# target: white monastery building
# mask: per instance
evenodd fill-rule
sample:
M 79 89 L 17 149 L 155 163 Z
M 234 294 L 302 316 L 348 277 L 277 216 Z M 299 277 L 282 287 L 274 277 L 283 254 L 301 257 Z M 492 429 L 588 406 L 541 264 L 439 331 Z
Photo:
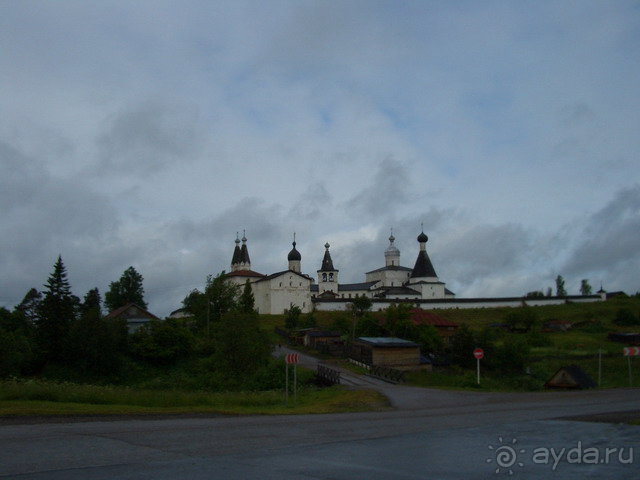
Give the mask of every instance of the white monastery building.
M 288 269 L 267 275 L 252 270 L 245 233 L 241 239 L 236 238 L 230 273 L 226 274 L 227 281 L 242 286 L 249 280 L 257 311 L 262 314 L 280 314 L 295 304 L 305 313 L 314 310 L 346 310 L 354 297 L 366 296 L 372 300 L 372 310 L 380 310 L 394 303 L 408 303 L 424 309 L 449 308 L 468 308 L 554 304 L 570 302 L 590 302 L 604 300 L 603 295 L 552 297 L 530 299 L 521 297 L 493 298 L 457 298 L 438 277 L 425 248 L 429 237 L 422 231 L 417 238 L 419 249 L 413 269 L 400 265 L 400 251 L 394 244 L 393 232 L 389 238 L 389 245 L 384 252 L 385 266 L 365 273 L 365 282 L 348 284 L 339 282 L 339 270 L 335 268 L 329 251 L 330 245 L 326 242 L 324 256 L 317 277 L 318 281 L 301 271 L 301 254 L 296 248 L 295 233 L 291 251 L 287 254 Z
M 405 300 L 418 300 L 455 298 L 454 294 L 445 288 L 445 283 L 440 281 L 426 251 L 427 236 L 422 232 L 417 239 L 420 245 L 417 258 L 413 269 L 400 265 L 400 252 L 394 244 L 395 238 L 392 234 L 389 238 L 389 245 L 385 251 L 385 266 L 366 273 L 364 283 L 347 284 L 339 282 L 339 270 L 334 267 L 329 249 L 330 245 L 326 244 L 322 263 L 317 273 L 318 282 L 308 275 L 301 272 L 301 253 L 296 249 L 295 234 L 292 249 L 287 256 L 289 269 L 268 275 L 252 271 L 245 234 L 241 240 L 237 238 L 231 264 L 231 271 L 227 276 L 228 280 L 242 286 L 249 280 L 254 295 L 256 307 L 260 313 L 278 314 L 294 305 L 299 306 L 304 313 L 314 308 L 324 310 L 344 310 L 350 299 L 364 295 L 374 301 Z

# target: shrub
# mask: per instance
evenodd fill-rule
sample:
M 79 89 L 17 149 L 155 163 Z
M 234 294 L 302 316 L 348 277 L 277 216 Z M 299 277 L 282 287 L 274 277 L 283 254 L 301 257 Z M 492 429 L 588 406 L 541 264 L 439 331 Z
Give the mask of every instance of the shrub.
M 631 309 L 627 308 L 620 308 L 617 312 L 614 321 L 615 324 L 621 326 L 627 326 L 634 325 L 638 324 L 638 318 L 634 314 Z
M 183 326 L 175 319 L 168 319 L 166 320 L 154 320 L 150 322 L 131 335 L 130 342 L 130 350 L 133 356 L 149 362 L 153 364 L 169 364 L 174 363 L 179 359 L 188 356 L 192 351 L 194 343 L 194 338 L 190 330 Z

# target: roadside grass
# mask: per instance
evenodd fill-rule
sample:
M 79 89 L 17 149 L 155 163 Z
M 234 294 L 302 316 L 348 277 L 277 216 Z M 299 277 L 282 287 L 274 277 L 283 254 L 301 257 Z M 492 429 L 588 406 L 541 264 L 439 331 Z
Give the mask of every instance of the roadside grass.
M 33 380 L 8 380 L 0 383 L 0 415 L 106 414 L 113 415 L 140 414 L 212 413 L 231 414 L 281 414 L 328 413 L 380 410 L 389 407 L 386 398 L 377 392 L 365 390 L 349 390 L 339 387 L 321 389 L 308 387 L 300 388 L 295 405 L 290 394 L 289 406 L 285 404 L 283 391 L 237 392 L 194 392 L 174 390 L 147 390 L 116 386 L 83 385 L 70 383 Z

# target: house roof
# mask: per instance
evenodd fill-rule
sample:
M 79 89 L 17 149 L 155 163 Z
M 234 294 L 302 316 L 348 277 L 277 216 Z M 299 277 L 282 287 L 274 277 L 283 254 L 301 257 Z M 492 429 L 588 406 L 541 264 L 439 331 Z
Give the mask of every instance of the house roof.
M 341 337 L 341 333 L 340 332 L 332 331 L 310 331 L 305 334 L 310 337 Z
M 311 280 L 312 281 L 313 279 L 307 275 L 288 269 L 283 271 L 278 272 L 268 275 L 265 276 L 256 282 L 259 282 L 273 279 L 288 273 L 292 273 L 303 278 L 307 280 Z
M 570 365 L 559 368 L 553 376 L 543 385 L 547 388 L 574 388 L 578 389 L 595 388 L 596 385 L 592 378 L 587 374 L 577 365 Z
M 136 317 L 142 316 L 151 319 L 160 320 L 159 318 L 136 304 L 132 302 L 116 309 L 111 312 L 104 317 L 105 319 L 124 318 L 126 319 L 135 316 L 130 313 L 132 309 L 136 311 Z
M 379 347 L 387 347 L 391 348 L 398 347 L 416 347 L 420 346 L 416 343 L 408 340 L 402 339 L 395 337 L 358 337 L 356 340 L 363 343 L 374 346 Z

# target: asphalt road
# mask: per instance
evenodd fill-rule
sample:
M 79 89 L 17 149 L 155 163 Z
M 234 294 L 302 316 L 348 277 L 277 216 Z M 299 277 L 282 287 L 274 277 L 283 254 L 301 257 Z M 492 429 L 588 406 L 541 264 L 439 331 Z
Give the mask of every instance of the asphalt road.
M 388 386 L 398 398 L 405 396 L 405 406 L 394 411 L 370 413 L 319 415 L 226 417 L 11 425 L 0 426 L 0 478 L 25 479 L 190 479 L 460 479 L 498 478 L 512 470 L 514 478 L 589 478 L 640 479 L 640 427 L 618 424 L 569 421 L 558 417 L 640 409 L 638 389 L 624 389 L 583 392 L 516 394 L 458 392 Z M 618 449 L 604 461 L 605 448 Z M 540 449 L 548 449 L 546 464 Z M 556 457 L 549 454 L 553 447 Z M 573 449 L 573 457 L 566 456 Z

